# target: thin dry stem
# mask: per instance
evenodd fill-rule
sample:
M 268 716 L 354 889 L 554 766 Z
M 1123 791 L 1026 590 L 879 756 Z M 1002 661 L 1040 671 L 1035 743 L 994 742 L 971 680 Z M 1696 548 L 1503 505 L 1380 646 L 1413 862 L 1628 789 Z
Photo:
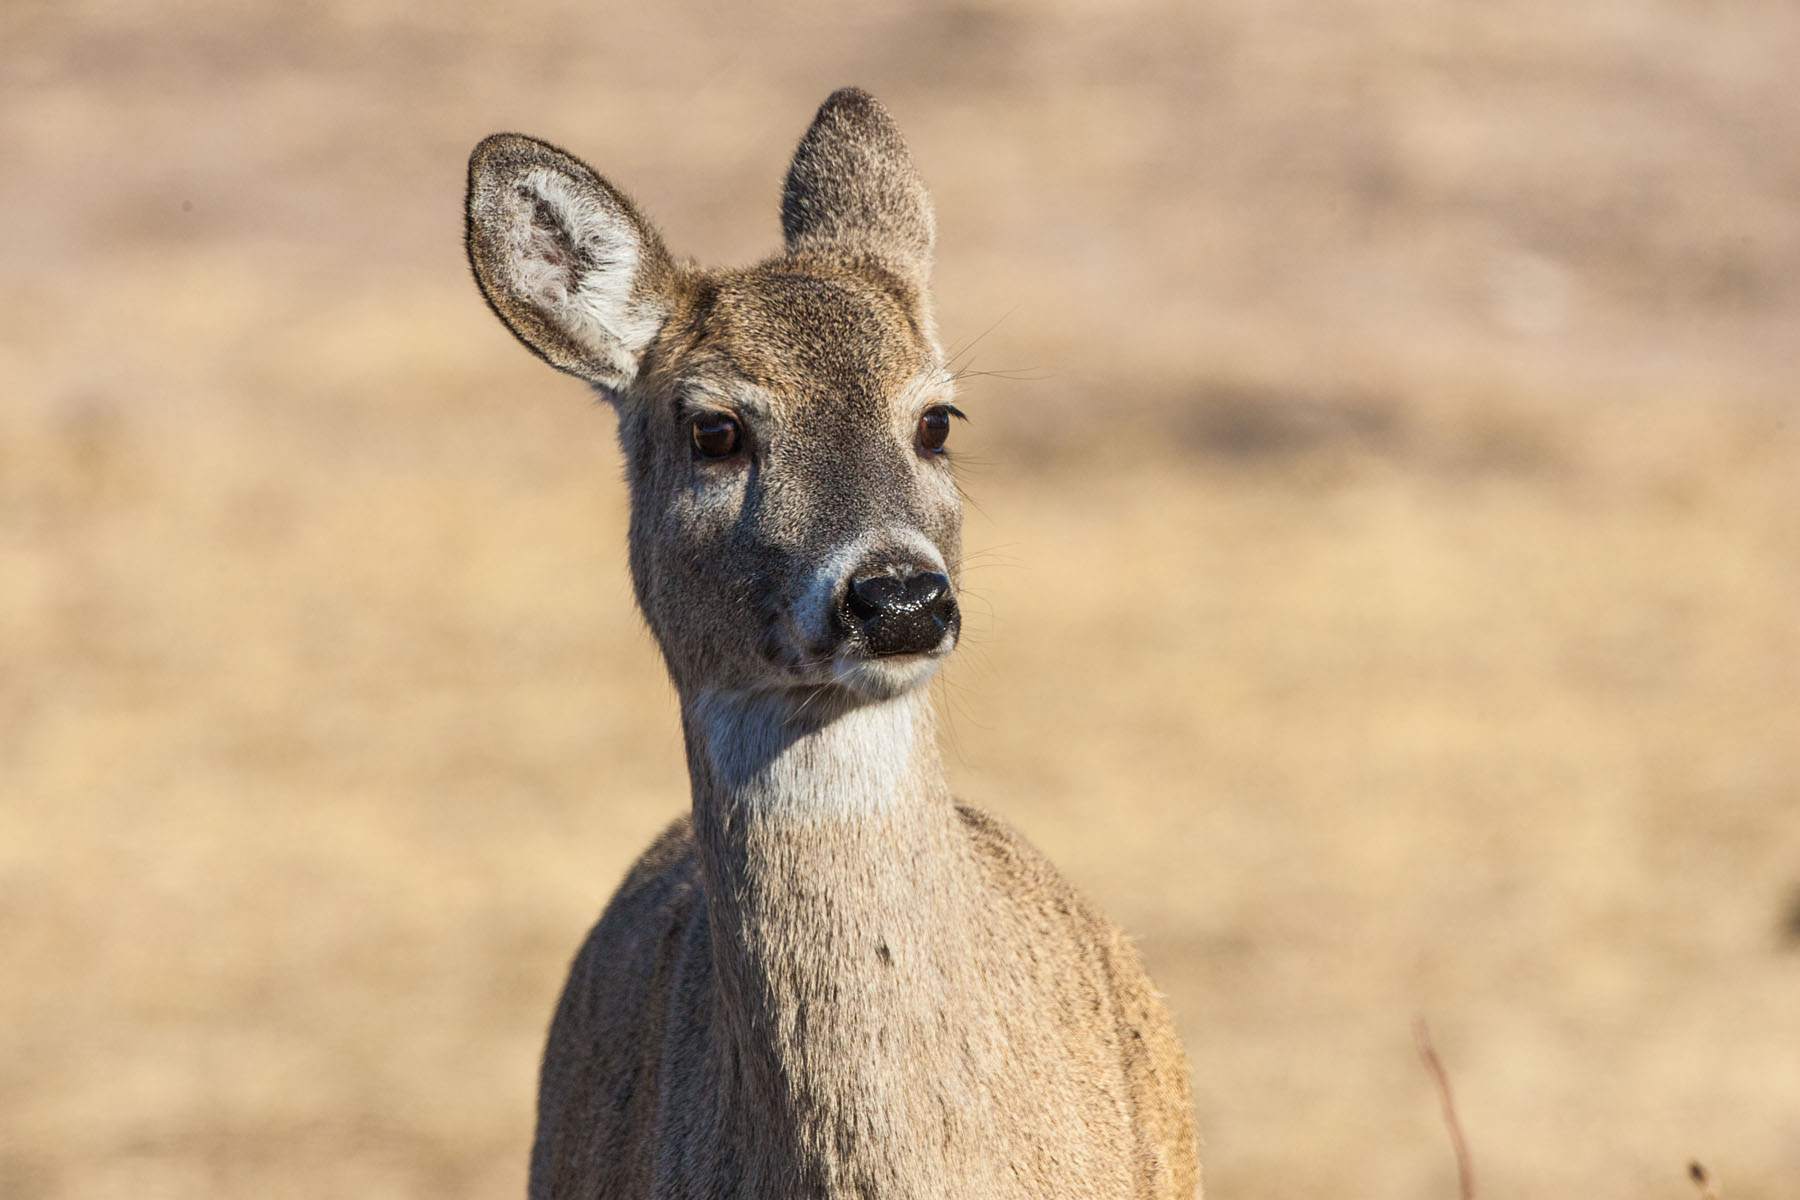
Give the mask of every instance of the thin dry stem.
M 1434 1047 L 1427 1022 L 1420 1016 L 1414 1023 L 1415 1040 L 1421 1057 L 1432 1076 L 1438 1091 L 1446 1125 L 1457 1164 L 1460 1200 L 1475 1200 L 1476 1194 L 1472 1162 L 1456 1109 L 1448 1075 Z

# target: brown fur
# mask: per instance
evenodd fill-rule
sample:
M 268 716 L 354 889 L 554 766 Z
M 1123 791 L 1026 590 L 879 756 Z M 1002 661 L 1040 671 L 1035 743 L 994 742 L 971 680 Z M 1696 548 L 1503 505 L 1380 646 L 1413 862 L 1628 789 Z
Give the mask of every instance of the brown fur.
M 848 580 L 874 573 L 958 572 L 961 510 L 947 458 L 918 439 L 921 418 L 950 394 L 927 300 L 934 218 L 897 128 L 874 98 L 849 88 L 829 98 L 796 153 L 782 206 L 786 253 L 752 269 L 710 273 L 675 263 L 623 194 L 564 152 L 512 134 L 488 139 L 471 159 L 469 251 L 480 285 L 500 317 L 542 358 L 597 385 L 617 405 L 632 497 L 631 563 L 637 594 L 681 696 L 694 808 L 645 854 L 621 886 L 573 966 L 545 1051 L 531 1187 L 533 1197 L 1193 1197 L 1200 1188 L 1186 1064 L 1168 1018 L 1129 943 L 1011 829 L 950 797 L 923 683 L 957 637 L 953 606 L 937 648 L 873 656 L 845 631 Z M 744 431 L 743 453 L 709 460 L 690 447 L 694 424 L 726 414 Z

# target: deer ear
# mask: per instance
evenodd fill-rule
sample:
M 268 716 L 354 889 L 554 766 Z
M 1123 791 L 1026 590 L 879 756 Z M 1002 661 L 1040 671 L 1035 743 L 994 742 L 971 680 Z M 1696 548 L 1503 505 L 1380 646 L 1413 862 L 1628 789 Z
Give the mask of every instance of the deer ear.
M 923 297 L 928 282 L 936 228 L 930 197 L 914 166 L 897 124 L 874 97 L 858 88 L 843 88 L 828 96 L 800 143 L 787 176 L 782 207 L 783 232 L 790 252 L 819 249 L 875 259 Z
M 546 143 L 516 134 L 495 134 L 481 141 L 469 159 L 466 244 L 476 280 L 495 313 L 529 348 L 552 365 L 618 394 L 636 379 L 642 355 L 656 337 L 672 307 L 676 272 L 655 231 L 619 191 L 581 161 Z

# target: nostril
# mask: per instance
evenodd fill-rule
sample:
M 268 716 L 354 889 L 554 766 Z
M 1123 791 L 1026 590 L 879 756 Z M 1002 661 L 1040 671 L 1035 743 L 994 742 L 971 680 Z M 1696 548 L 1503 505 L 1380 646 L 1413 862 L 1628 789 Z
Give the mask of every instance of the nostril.
M 955 594 L 947 579 L 939 574 L 931 577 L 937 581 L 926 604 L 926 611 L 942 626 L 947 628 L 958 619 L 959 611 Z
M 868 621 L 903 604 L 907 589 L 906 584 L 896 576 L 888 573 L 853 579 L 847 601 L 851 614 L 860 621 Z
M 905 583 L 905 591 L 908 605 L 922 611 L 936 612 L 944 601 L 951 596 L 949 580 L 944 575 L 933 572 L 924 572 L 911 576 Z

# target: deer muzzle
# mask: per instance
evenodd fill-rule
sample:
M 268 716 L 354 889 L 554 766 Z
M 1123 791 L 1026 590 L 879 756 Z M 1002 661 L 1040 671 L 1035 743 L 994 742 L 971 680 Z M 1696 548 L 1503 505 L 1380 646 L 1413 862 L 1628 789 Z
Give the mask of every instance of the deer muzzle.
M 881 657 L 932 653 L 943 647 L 947 639 L 954 639 L 961 620 L 954 591 L 948 578 L 938 571 L 892 564 L 873 570 L 859 570 L 849 581 L 838 616 L 850 639 L 861 642 L 870 656 Z

